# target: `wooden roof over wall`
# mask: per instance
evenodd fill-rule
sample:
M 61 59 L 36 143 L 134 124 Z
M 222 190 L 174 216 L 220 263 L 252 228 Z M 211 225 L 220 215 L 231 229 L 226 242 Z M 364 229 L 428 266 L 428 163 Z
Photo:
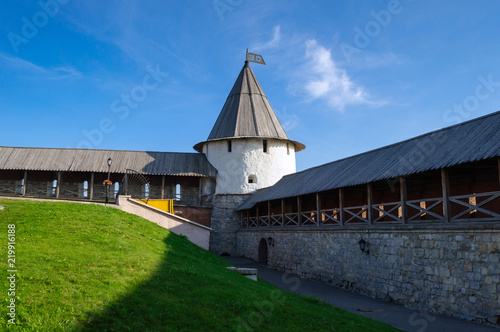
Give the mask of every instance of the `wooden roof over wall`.
M 276 115 L 256 77 L 247 61 L 246 61 L 231 91 L 207 140 L 208 141 L 235 138 L 271 138 L 289 141 L 293 143 L 296 151 L 302 151 L 305 147 L 302 143 L 291 141 Z M 204 141 L 195 145 L 194 149 L 200 152 Z
M 81 172 L 108 172 L 107 158 L 111 158 L 113 162 L 111 168 L 112 173 L 125 173 L 128 168 L 150 175 L 163 175 L 209 177 L 214 177 L 217 173 L 216 169 L 211 165 L 204 154 L 196 153 L 181 153 L 134 151 L 75 149 L 39 148 L 0 147 L 0 170 L 60 171 Z
M 394 178 L 452 166 L 496 157 L 500 157 L 500 111 L 485 116 L 384 147 L 354 156 L 329 163 L 286 176 L 273 186 L 256 191 L 251 197 L 239 206 L 237 210 L 243 210 L 251 208 L 258 202 L 297 196 L 340 188 L 364 184 L 380 180 Z

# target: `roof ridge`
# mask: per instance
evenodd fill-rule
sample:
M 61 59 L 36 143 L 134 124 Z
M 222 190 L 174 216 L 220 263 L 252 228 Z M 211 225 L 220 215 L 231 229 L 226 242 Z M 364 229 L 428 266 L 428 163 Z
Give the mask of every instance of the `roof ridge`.
M 26 147 L 6 146 L 0 146 L 0 149 L 4 148 L 15 149 L 23 149 L 56 150 L 63 150 L 70 151 L 68 150 L 82 151 L 102 151 L 125 152 L 131 152 L 150 153 L 154 153 L 175 154 L 188 154 L 197 155 L 200 153 L 192 152 L 175 152 L 157 151 L 135 150 L 130 150 L 108 149 L 94 149 L 72 148 L 65 148 L 43 147 Z

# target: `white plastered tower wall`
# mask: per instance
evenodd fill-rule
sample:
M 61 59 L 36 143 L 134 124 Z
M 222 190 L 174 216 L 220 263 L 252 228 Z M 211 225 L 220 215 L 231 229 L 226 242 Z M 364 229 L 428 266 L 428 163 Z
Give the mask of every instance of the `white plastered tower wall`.
M 204 153 L 209 161 L 217 170 L 215 190 L 211 196 L 212 213 L 211 222 L 210 250 L 218 254 L 237 254 L 236 238 L 241 222 L 240 216 L 235 209 L 254 192 L 259 189 L 272 186 L 284 176 L 296 172 L 295 153 L 306 148 L 303 144 L 290 140 L 269 102 L 263 90 L 249 65 L 247 60 L 231 90 L 211 132 L 206 141 L 195 144 L 194 149 L 200 153 Z M 203 189 L 208 192 L 213 187 Z
M 295 147 L 291 142 L 276 139 L 248 138 L 238 138 L 240 139 L 222 140 L 207 142 L 203 148 L 203 152 L 207 157 L 210 162 L 218 171 L 215 194 L 249 194 L 256 190 L 274 185 L 278 181 L 284 176 L 296 172 Z M 264 140 L 267 140 L 267 152 L 264 152 Z M 228 141 L 231 142 L 231 151 L 228 151 Z

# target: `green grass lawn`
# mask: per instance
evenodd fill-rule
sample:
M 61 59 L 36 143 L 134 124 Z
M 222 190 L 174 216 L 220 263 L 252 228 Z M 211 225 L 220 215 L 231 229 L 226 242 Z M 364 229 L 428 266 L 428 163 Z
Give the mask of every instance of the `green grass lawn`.
M 333 307 L 317 300 L 282 291 L 263 281 L 254 282 L 224 268 L 228 263 L 219 257 L 192 244 L 184 237 L 176 235 L 144 219 L 109 207 L 69 203 L 10 200 L 0 200 L 5 209 L 0 212 L 1 237 L 0 250 L 2 262 L 0 291 L 2 302 L 0 329 L 18 331 L 164 331 L 285 331 L 396 331 L 389 326 Z M 16 258 L 16 325 L 9 324 L 7 315 L 8 295 L 7 264 L 8 224 L 15 224 L 16 236 L 15 254 Z

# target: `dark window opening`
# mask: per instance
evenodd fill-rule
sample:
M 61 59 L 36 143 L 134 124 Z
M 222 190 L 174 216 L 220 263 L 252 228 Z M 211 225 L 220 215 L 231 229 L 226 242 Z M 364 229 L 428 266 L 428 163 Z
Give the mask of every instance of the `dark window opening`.
M 232 141 L 227 141 L 227 144 L 228 152 L 232 152 Z
M 267 140 L 263 140 L 263 152 L 266 153 L 268 152 L 268 144 Z

